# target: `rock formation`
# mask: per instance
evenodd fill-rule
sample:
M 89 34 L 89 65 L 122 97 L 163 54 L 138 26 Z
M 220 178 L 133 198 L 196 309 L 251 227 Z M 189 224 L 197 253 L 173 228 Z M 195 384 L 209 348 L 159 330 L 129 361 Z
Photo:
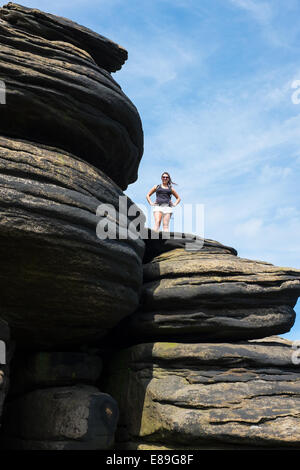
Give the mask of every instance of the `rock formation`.
M 192 239 L 187 235 L 177 240 L 175 234 L 170 234 L 171 240 L 147 240 L 144 261 L 144 284 L 139 308 L 133 315 L 125 319 L 116 331 L 119 339 L 126 332 L 123 349 L 114 355 L 107 370 L 105 390 L 115 398 L 119 405 L 120 415 L 116 446 L 120 449 L 219 449 L 290 448 L 300 445 L 300 415 L 299 411 L 300 379 L 299 367 L 293 362 L 292 343 L 272 335 L 286 332 L 292 327 L 295 317 L 294 306 L 300 293 L 300 270 L 278 267 L 268 263 L 239 258 L 235 250 L 212 240 L 205 240 L 200 251 L 189 251 L 182 246 Z
M 161 340 L 176 340 L 180 339 L 197 341 L 218 340 L 237 340 L 263 337 L 289 331 L 294 323 L 295 317 L 294 307 L 300 294 L 300 271 L 282 267 L 276 267 L 269 263 L 240 258 L 231 249 L 215 242 L 205 243 L 199 251 L 190 252 L 183 248 L 178 248 L 160 254 L 144 265 L 144 285 L 139 309 L 126 323 L 128 327 L 128 333 L 140 340 L 154 339 Z
M 79 359 L 78 367 L 73 370 L 76 380 L 57 379 L 57 369 L 52 370 L 54 356 L 58 370 L 65 370 L 63 353 L 81 354 L 89 345 L 99 343 L 102 337 L 138 306 L 142 281 L 142 263 L 144 243 L 141 237 L 132 236 L 129 225 L 134 216 L 127 216 L 126 208 L 133 203 L 121 191 L 137 179 L 137 171 L 143 150 L 143 132 L 139 115 L 135 107 L 112 77 L 111 72 L 119 70 L 127 58 L 127 51 L 115 43 L 72 21 L 19 5 L 11 3 L 0 9 L 0 76 L 5 85 L 6 104 L 0 108 L 0 175 L 1 305 L 0 318 L 8 324 L 16 347 L 15 379 L 6 403 L 3 444 L 20 448 L 108 448 L 112 446 L 118 413 L 115 401 L 99 390 L 82 371 L 92 364 Z M 1 373 L 0 408 L 7 391 L 7 373 L 3 369 Z M 34 357 L 46 357 L 48 350 L 54 353 L 46 371 L 45 364 Z M 99 227 L 107 232 L 107 237 L 99 235 Z M 23 354 L 25 363 L 18 361 Z M 146 217 L 140 216 L 142 226 Z M 112 238 L 111 226 L 116 229 Z M 18 415 L 23 417 L 18 424 Z
M 111 76 L 127 60 L 127 52 L 117 44 L 72 21 L 33 9 L 10 3 L 0 9 L 0 77 L 6 87 L 6 103 L 0 116 L 0 242 L 1 276 L 0 338 L 9 348 L 7 364 L 0 364 L 0 413 L 4 409 L 0 445 L 4 449 L 86 450 L 91 449 L 198 449 L 293 448 L 300 444 L 300 373 L 292 359 L 291 343 L 275 336 L 290 330 L 295 320 L 294 306 L 300 293 L 300 270 L 273 266 L 269 263 L 240 258 L 234 248 L 189 234 L 171 233 L 169 239 L 144 227 L 145 217 L 122 191 L 135 180 L 143 149 L 143 133 L 138 111 Z M 128 216 L 128 206 L 133 206 L 133 215 Z M 132 226 L 138 214 L 139 227 Z
M 107 389 L 117 399 L 120 409 L 120 416 L 118 438 L 120 449 L 218 449 L 275 448 L 300 447 L 300 378 L 299 367 L 293 364 L 291 358 L 292 351 L 290 342 L 275 337 L 263 340 L 256 340 L 233 343 L 201 343 L 195 344 L 173 343 L 149 343 L 136 345 L 119 353 L 112 362 L 108 372 L 109 382 Z

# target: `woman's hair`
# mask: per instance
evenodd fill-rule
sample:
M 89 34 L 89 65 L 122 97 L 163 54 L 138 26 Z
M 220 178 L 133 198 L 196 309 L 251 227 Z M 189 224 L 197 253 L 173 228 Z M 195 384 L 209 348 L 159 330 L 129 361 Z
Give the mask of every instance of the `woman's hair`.
M 161 179 L 163 175 L 167 175 L 169 178 L 168 183 L 167 183 L 170 189 L 172 187 L 172 183 L 173 184 L 177 185 L 178 184 L 173 181 L 172 180 L 170 174 L 167 172 L 163 172 L 161 176 Z

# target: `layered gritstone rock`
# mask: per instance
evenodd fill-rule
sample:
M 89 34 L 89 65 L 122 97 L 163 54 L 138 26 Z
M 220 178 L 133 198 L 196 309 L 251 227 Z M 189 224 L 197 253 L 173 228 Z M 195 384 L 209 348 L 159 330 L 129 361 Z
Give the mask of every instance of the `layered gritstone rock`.
M 144 241 L 131 235 L 127 214 L 121 213 L 122 201 L 125 196 L 117 185 L 101 171 L 68 153 L 39 144 L 26 142 L 21 140 L 0 137 L 0 218 L 1 300 L 0 317 L 7 321 L 19 346 L 51 348 L 58 346 L 65 349 L 71 345 L 93 341 L 102 337 L 123 318 L 134 311 L 138 305 L 142 280 L 142 260 L 144 249 Z M 115 230 L 115 238 L 104 238 L 97 228 L 108 221 Z M 107 204 L 108 211 L 98 210 Z M 127 238 L 119 238 L 125 230 Z M 132 204 L 131 200 L 124 198 L 128 205 Z
M 144 279 L 142 298 L 138 311 L 126 322 L 128 332 L 134 341 L 161 340 L 173 341 L 178 340 L 203 341 L 212 340 L 234 340 L 258 338 L 288 332 L 294 323 L 295 317 L 294 307 L 300 294 L 300 270 L 286 267 L 278 267 L 266 262 L 246 259 L 238 257 L 236 250 L 211 240 L 204 240 L 201 249 L 189 251 L 189 246 L 183 237 L 180 248 L 179 240 L 172 239 L 161 243 L 159 251 L 159 241 L 147 241 L 146 262 L 143 267 Z
M 206 343 L 198 344 L 158 343 L 140 344 L 120 352 L 110 364 L 107 389 L 119 403 L 120 411 L 118 438 L 118 447 L 128 449 L 216 449 L 275 448 L 300 447 L 300 371 L 291 342 L 275 337 L 236 343 Z
M 117 402 L 96 387 L 102 368 L 102 358 L 82 352 L 94 349 L 114 326 L 137 309 L 141 292 L 144 243 L 132 222 L 138 217 L 141 228 L 146 220 L 142 213 L 122 191 L 137 178 L 137 171 L 143 150 L 143 130 L 137 110 L 110 74 L 120 69 L 127 58 L 127 51 L 115 43 L 72 21 L 19 5 L 11 3 L 0 9 L 0 102 L 0 246 L 1 272 L 0 340 L 5 340 L 8 324 L 18 352 L 13 368 L 11 387 L 8 394 L 8 365 L 0 363 L 0 416 L 3 405 L 4 413 L 1 447 L 15 449 L 108 449 L 112 447 L 118 415 Z
M 109 73 L 121 68 L 127 57 L 127 52 L 122 47 L 84 27 L 66 19 L 15 4 L 10 3 L 0 9 L 0 78 L 5 83 L 6 97 L 6 106 L 1 106 L 0 121 L 0 132 L 5 135 L 40 142 L 58 147 L 74 154 L 102 170 L 124 190 L 128 185 L 137 179 L 137 170 L 143 151 L 143 132 L 139 115 L 135 107 Z

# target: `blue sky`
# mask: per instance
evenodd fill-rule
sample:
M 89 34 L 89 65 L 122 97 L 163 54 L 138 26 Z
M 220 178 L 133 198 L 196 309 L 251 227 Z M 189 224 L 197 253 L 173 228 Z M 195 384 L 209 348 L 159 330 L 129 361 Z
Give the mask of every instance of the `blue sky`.
M 168 171 L 177 184 L 176 189 L 184 203 L 204 204 L 204 237 L 235 247 L 241 257 L 267 261 L 279 266 L 288 266 L 300 269 L 300 177 L 300 105 L 292 102 L 293 82 L 300 79 L 300 5 L 298 0 L 94 0 L 25 1 L 21 4 L 67 17 L 94 30 L 120 44 L 128 50 L 129 58 L 122 70 L 113 76 L 137 107 L 142 119 L 145 136 L 145 151 L 139 170 L 139 179 L 125 191 L 137 204 L 145 204 L 145 195 L 153 185 L 159 184 L 162 171 Z M 300 301 L 295 309 L 299 316 L 290 333 L 282 336 L 292 339 L 300 339 Z

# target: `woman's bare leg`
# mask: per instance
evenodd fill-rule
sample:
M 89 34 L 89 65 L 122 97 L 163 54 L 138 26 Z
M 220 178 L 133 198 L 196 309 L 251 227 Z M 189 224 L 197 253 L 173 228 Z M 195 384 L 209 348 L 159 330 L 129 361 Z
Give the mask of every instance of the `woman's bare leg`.
M 169 214 L 164 214 L 163 217 L 163 231 L 169 231 L 169 224 L 171 216 L 170 212 Z
M 159 231 L 160 223 L 161 225 L 162 216 L 162 212 L 156 211 L 154 213 L 155 224 L 154 229 L 155 231 Z

